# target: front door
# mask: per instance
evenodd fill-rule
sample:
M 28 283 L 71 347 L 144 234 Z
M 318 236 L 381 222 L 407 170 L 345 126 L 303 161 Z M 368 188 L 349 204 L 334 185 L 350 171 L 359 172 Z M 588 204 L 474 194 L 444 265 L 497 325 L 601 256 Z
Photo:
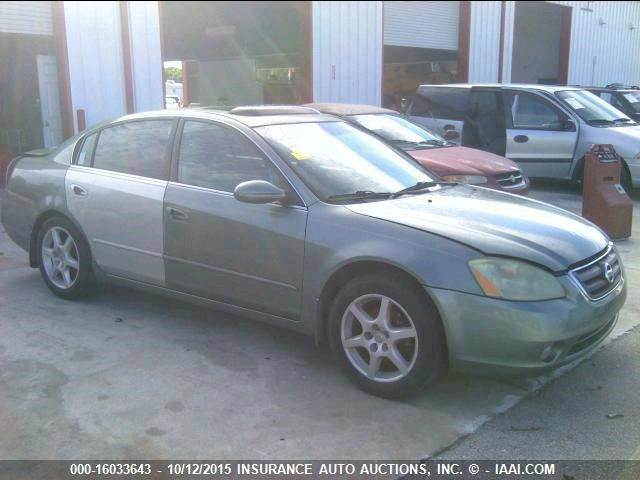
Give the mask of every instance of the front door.
M 37 65 L 39 89 L 40 102 L 43 130 L 44 147 L 48 148 L 59 145 L 62 141 L 62 126 L 57 65 L 55 56 L 37 55 Z
M 524 172 L 530 177 L 545 177 L 566 178 L 569 174 L 578 137 L 577 124 L 571 120 L 568 115 L 549 100 L 537 93 L 513 90 L 507 90 L 505 94 L 505 111 L 507 123 L 507 143 L 506 156 L 519 164 Z
M 290 191 L 289 185 L 268 157 L 243 133 L 231 127 L 207 121 L 186 120 L 183 126 L 175 171 L 175 181 L 168 184 L 165 199 L 165 247 L 166 281 L 169 288 L 206 298 L 294 320 L 299 316 L 300 309 L 307 210 L 302 205 L 258 204 L 243 203 L 234 198 L 233 191 L 239 183 L 251 180 L 266 180 Z
M 108 274 L 158 286 L 164 286 L 163 235 L 163 202 L 169 174 L 170 154 L 170 143 L 176 121 L 169 119 L 130 122 L 108 127 L 99 132 L 87 136 L 73 165 L 69 169 L 65 179 L 67 200 L 70 211 L 81 226 L 89 242 L 93 258 L 102 271 Z

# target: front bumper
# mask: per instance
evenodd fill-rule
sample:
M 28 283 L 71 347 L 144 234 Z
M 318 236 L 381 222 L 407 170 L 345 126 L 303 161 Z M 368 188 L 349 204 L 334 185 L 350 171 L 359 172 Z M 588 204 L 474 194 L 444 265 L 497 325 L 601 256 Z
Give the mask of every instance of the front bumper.
M 615 326 L 618 314 L 626 299 L 626 286 L 624 281 L 608 295 L 599 301 L 590 301 L 581 294 L 567 276 L 560 279 L 569 295 L 562 299 L 537 302 L 520 302 L 508 301 L 455 291 L 425 287 L 435 302 L 442 317 L 446 334 L 451 369 L 487 374 L 531 374 L 555 368 L 571 362 L 593 351 L 607 336 Z

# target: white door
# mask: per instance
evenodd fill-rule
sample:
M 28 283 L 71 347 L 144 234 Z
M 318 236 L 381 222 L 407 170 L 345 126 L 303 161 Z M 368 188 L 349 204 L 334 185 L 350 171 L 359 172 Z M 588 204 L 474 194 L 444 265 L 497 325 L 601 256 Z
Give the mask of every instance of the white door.
M 56 56 L 37 55 L 37 62 L 38 78 L 43 130 L 44 148 L 54 147 L 62 142 L 62 126 L 57 65 Z

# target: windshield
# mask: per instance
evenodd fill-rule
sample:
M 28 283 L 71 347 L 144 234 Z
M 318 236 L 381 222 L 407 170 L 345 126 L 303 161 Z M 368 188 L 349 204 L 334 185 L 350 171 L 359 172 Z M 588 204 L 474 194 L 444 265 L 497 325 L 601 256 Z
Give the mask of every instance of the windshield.
M 262 126 L 256 129 L 282 157 L 318 197 L 324 201 L 331 201 L 331 197 L 361 192 L 394 192 L 422 182 L 429 182 L 436 179 L 410 159 L 397 152 L 382 141 L 344 122 L 324 122 Z
M 625 92 L 621 94 L 627 102 L 631 110 L 636 113 L 640 113 L 640 91 L 636 92 Z
M 365 114 L 361 115 L 355 115 L 350 117 L 360 125 L 366 129 L 371 131 L 389 141 L 396 143 L 406 143 L 418 145 L 422 144 L 431 145 L 442 145 L 447 144 L 445 140 L 410 121 L 397 115 L 387 114 Z
M 635 123 L 623 113 L 605 101 L 590 92 L 583 90 L 568 90 L 556 92 L 556 96 L 566 105 L 570 108 L 585 121 L 590 124 L 607 125 L 631 124 Z

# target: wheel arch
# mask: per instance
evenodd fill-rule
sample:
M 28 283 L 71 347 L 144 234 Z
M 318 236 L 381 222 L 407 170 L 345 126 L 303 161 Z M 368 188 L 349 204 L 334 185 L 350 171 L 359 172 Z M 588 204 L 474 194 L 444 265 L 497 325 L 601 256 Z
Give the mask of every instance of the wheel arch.
M 446 357 L 448 359 L 448 345 L 445 327 L 442 316 L 437 305 L 415 275 L 404 269 L 396 265 L 380 260 L 355 260 L 340 267 L 332 273 L 324 284 L 320 295 L 318 299 L 318 303 L 316 325 L 316 344 L 326 343 L 329 318 L 329 310 L 333 301 L 338 293 L 341 287 L 354 278 L 361 275 L 380 272 L 399 275 L 409 281 L 416 288 L 416 293 L 424 295 L 433 306 L 440 316 L 440 324 L 445 341 Z
M 573 182 L 582 181 L 584 176 L 585 156 L 582 156 L 576 163 L 571 175 L 571 178 Z M 629 166 L 624 158 L 620 156 L 621 166 L 621 182 L 624 178 L 625 172 L 632 183 Z
M 37 216 L 31 231 L 29 241 L 29 263 L 32 268 L 37 268 L 38 266 L 37 241 L 38 233 L 43 224 L 48 220 L 55 217 L 61 217 L 72 223 L 78 230 L 82 236 L 88 248 L 90 249 L 89 243 L 82 229 L 76 221 L 68 214 L 59 210 L 53 209 L 47 209 Z

